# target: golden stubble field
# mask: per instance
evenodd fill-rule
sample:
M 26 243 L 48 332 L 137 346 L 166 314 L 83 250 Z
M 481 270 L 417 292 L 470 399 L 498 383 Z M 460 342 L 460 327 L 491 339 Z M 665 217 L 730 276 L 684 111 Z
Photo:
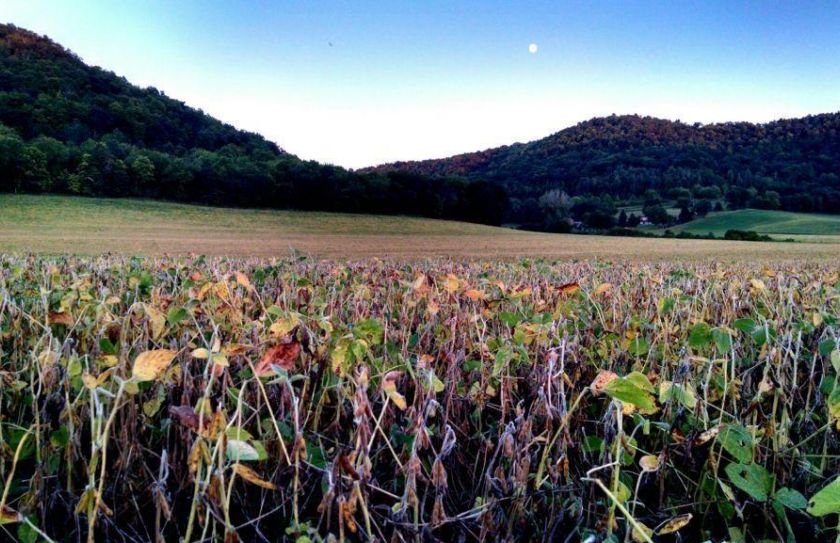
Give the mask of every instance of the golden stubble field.
M 324 258 L 398 257 L 403 258 L 450 257 L 459 258 L 508 258 L 528 256 L 562 259 L 598 258 L 607 259 L 708 259 L 731 260 L 756 259 L 825 259 L 840 256 L 840 245 L 832 243 L 758 243 L 694 240 L 629 238 L 531 233 L 464 223 L 404 217 L 387 217 L 311 212 L 224 209 L 145 201 L 95 199 L 49 196 L 1 195 L 0 200 L 0 253 L 93 254 L 108 252 L 124 254 L 163 255 L 205 254 L 219 256 L 280 257 L 296 251 Z

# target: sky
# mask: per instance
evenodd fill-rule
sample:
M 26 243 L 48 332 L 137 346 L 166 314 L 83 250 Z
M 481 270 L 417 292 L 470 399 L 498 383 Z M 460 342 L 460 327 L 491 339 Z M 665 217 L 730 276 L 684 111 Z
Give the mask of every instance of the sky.
M 299 157 L 356 168 L 392 161 L 443 157 L 543 137 L 591 117 L 635 113 L 689 122 L 760 121 L 840 110 L 840 2 L 699 1 L 427 0 L 270 1 L 266 0 L 0 0 L 0 19 L 46 35 L 78 54 L 88 63 L 109 69 L 141 86 L 153 86 L 236 127 L 257 132 Z

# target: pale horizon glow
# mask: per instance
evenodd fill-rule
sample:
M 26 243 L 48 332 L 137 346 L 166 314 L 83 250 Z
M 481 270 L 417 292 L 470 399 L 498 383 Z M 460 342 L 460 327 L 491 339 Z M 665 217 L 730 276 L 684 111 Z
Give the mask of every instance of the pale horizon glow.
M 2 0 L 0 19 L 48 36 L 82 57 L 87 63 L 104 67 L 140 86 L 152 86 L 235 127 L 256 132 L 302 158 L 356 168 L 394 161 L 437 158 L 538 139 L 590 118 L 615 114 L 638 114 L 688 122 L 767 121 L 840 110 L 840 42 L 833 31 L 840 26 L 840 5 L 800 3 L 792 7 L 759 2 L 687 4 L 531 1 L 512 4 L 496 0 L 461 2 L 321 2 L 316 3 L 256 1 L 239 5 L 186 0 L 176 3 L 88 1 Z

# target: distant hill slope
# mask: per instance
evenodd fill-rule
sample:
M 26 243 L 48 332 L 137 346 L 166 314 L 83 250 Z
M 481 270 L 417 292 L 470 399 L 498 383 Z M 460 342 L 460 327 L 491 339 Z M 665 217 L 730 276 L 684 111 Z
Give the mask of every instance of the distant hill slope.
M 255 134 L 238 130 L 176 100 L 153 88 L 142 89 L 131 84 L 127 80 L 101 68 L 87 66 L 76 55 L 49 39 L 10 25 L 0 25 L 0 122 L 14 129 L 25 139 L 40 136 L 48 136 L 62 141 L 80 144 L 90 138 L 96 139 L 117 132 L 119 140 L 138 146 L 178 154 L 197 148 L 215 151 L 229 145 L 239 146 L 248 154 L 264 153 L 270 157 L 283 154 L 276 145 Z
M 155 198 L 227 206 L 288 208 L 367 213 L 407 214 L 499 224 L 507 202 L 504 192 L 496 185 L 457 179 L 435 179 L 413 174 L 360 174 L 338 167 L 300 160 L 261 136 L 232 127 L 153 88 L 139 88 L 111 72 L 84 64 L 76 55 L 47 38 L 9 24 L 0 24 L 0 192 L 46 192 L 98 196 Z
M 710 232 L 720 235 L 731 229 L 753 231 L 763 234 L 769 234 L 778 237 L 785 235 L 840 236 L 840 216 L 836 215 L 811 214 L 780 211 L 749 209 L 712 213 L 703 217 L 671 228 L 676 231 L 688 231 L 693 233 L 702 234 Z
M 500 182 L 518 200 L 534 198 L 551 189 L 560 189 L 572 195 L 587 194 L 608 195 L 625 200 L 639 197 L 651 188 L 664 195 L 674 187 L 717 186 L 726 194 L 733 207 L 743 207 L 748 201 L 747 190 L 779 192 L 782 209 L 797 211 L 840 212 L 840 113 L 831 113 L 759 124 L 741 122 L 705 125 L 684 123 L 633 115 L 595 118 L 536 141 L 459 155 L 443 159 L 388 164 L 368 169 L 381 172 L 402 170 L 428 175 L 457 175 Z

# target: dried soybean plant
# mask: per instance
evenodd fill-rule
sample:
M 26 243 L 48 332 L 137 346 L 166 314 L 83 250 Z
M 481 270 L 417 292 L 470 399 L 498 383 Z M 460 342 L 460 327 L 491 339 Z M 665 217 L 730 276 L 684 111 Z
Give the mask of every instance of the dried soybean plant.
M 830 540 L 837 536 L 840 401 L 838 331 L 840 285 L 835 265 L 572 262 L 369 261 L 344 263 L 303 259 L 101 258 L 0 256 L 0 532 L 21 541 L 338 541 L 528 540 L 689 541 Z

